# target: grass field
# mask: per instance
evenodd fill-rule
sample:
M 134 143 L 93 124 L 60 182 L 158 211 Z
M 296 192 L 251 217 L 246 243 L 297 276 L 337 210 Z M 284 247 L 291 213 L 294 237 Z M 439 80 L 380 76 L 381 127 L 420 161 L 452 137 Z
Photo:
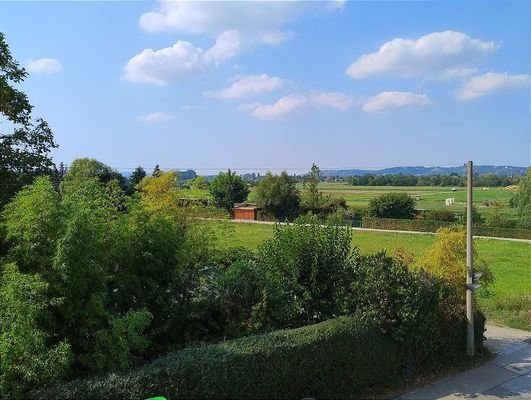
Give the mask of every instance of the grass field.
M 413 196 L 420 196 L 416 206 L 420 209 L 433 209 L 444 208 L 458 212 L 463 212 L 466 204 L 466 188 L 457 186 L 456 191 L 452 191 L 452 187 L 422 186 L 403 187 L 391 186 L 352 186 L 346 183 L 340 182 L 322 182 L 319 187 L 322 192 L 345 198 L 348 206 L 359 208 L 366 208 L 370 199 L 385 193 L 394 192 L 404 192 Z M 474 188 L 473 199 L 476 206 L 481 213 L 488 213 L 493 208 L 485 206 L 485 201 L 497 201 L 503 206 L 499 210 L 505 214 L 514 214 L 514 210 L 508 207 L 508 203 L 512 195 L 512 192 L 498 188 Z M 449 207 L 445 206 L 445 198 L 455 198 L 456 205 Z
M 492 270 L 496 281 L 491 288 L 492 293 L 489 297 L 481 296 L 477 297 L 478 302 L 490 321 L 516 328 L 531 330 L 531 245 L 527 243 L 504 241 L 489 239 L 476 239 L 476 243 L 479 257 L 486 261 Z M 413 255 L 416 259 L 425 253 L 435 241 L 435 235 L 407 234 L 391 232 L 387 233 L 380 232 L 354 231 L 353 236 L 353 243 L 360 247 L 362 254 L 368 254 L 384 249 L 391 255 L 397 248 L 403 248 L 406 253 Z M 272 236 L 272 225 L 237 223 L 211 221 L 207 223 L 216 231 L 220 247 L 244 246 L 248 248 L 255 249 L 265 240 Z

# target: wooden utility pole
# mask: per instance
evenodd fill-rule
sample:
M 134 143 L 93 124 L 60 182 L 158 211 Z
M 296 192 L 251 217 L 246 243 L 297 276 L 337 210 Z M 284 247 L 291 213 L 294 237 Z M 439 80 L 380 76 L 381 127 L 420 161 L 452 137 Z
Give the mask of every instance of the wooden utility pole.
M 467 352 L 468 356 L 474 356 L 474 321 L 473 300 L 474 282 L 473 259 L 473 224 L 472 215 L 473 193 L 473 162 L 468 160 L 467 189 L 467 219 L 466 224 L 467 228 L 466 232 L 467 242 L 467 267 L 466 290 L 466 302 L 467 324 Z

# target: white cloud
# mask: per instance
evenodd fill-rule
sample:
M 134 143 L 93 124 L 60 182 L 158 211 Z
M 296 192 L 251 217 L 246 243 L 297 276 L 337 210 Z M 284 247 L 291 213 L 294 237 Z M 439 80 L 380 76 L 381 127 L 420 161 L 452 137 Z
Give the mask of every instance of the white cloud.
M 390 91 L 386 92 L 382 92 L 365 102 L 362 109 L 366 112 L 380 112 L 392 109 L 397 109 L 412 105 L 425 106 L 431 104 L 430 99 L 424 94 L 418 94 L 410 92 L 395 92 Z
M 324 92 L 314 91 L 310 93 L 309 98 L 311 102 L 314 106 L 321 107 L 330 107 L 335 108 L 341 110 L 345 110 L 352 106 L 352 101 L 351 97 L 339 92 Z
M 348 96 L 342 93 L 336 92 L 330 92 L 312 91 L 307 94 L 291 94 L 281 98 L 271 105 L 265 105 L 261 103 L 244 104 L 237 108 L 241 111 L 251 111 L 250 115 L 256 118 L 263 119 L 274 119 L 302 112 L 305 108 L 316 107 L 321 108 L 325 107 L 345 110 L 352 105 L 352 99 Z
M 169 121 L 174 120 L 175 116 L 174 115 L 161 112 L 153 112 L 155 113 L 148 114 L 144 116 L 142 116 L 137 119 L 141 120 L 139 121 L 148 122 Z
M 273 119 L 297 112 L 306 106 L 307 102 L 306 97 L 298 95 L 289 95 L 281 98 L 272 105 L 260 105 L 255 108 L 251 113 L 252 116 L 261 119 Z
M 481 59 L 497 50 L 500 45 L 494 42 L 475 39 L 463 33 L 454 31 L 446 31 L 444 32 L 437 32 L 422 36 L 415 40 L 396 38 L 383 44 L 377 52 L 363 55 L 347 68 L 345 73 L 353 78 L 362 78 L 387 75 L 407 78 L 420 77 L 443 79 L 471 74 L 475 71 L 471 66 L 475 65 Z
M 460 89 L 456 92 L 455 97 L 458 100 L 469 100 L 484 96 L 493 92 L 503 90 L 516 89 L 529 87 L 530 81 L 530 76 L 526 74 L 514 75 L 510 75 L 506 73 L 500 73 L 490 72 L 479 76 L 475 76 L 466 81 Z
M 62 65 L 57 59 L 51 58 L 40 58 L 42 59 L 30 60 L 28 61 L 25 67 L 29 73 L 38 74 L 53 74 L 62 71 Z
M 123 78 L 133 82 L 163 85 L 168 84 L 178 79 L 198 72 L 207 67 L 204 57 L 204 51 L 200 48 L 186 41 L 179 41 L 171 47 L 165 48 L 159 50 L 147 49 L 130 59 L 124 68 L 124 73 Z
M 181 107 L 181 110 L 184 111 L 191 111 L 196 110 L 200 108 L 199 106 L 189 105 L 185 105 Z
M 216 36 L 225 31 L 235 29 L 239 30 L 248 34 L 263 34 L 277 31 L 307 8 L 316 6 L 309 5 L 305 2 L 285 1 L 236 1 L 232 2 L 212 1 L 169 1 L 159 0 L 155 11 L 147 12 L 140 17 L 140 27 L 149 32 L 177 31 L 194 34 L 205 34 Z
M 204 58 L 206 62 L 219 63 L 230 59 L 240 52 L 244 44 L 244 41 L 240 33 L 236 30 L 229 30 L 231 31 L 226 31 L 219 35 L 214 45 L 205 52 Z
M 281 88 L 285 82 L 283 79 L 276 77 L 272 77 L 266 74 L 256 75 L 242 77 L 238 79 L 230 86 L 222 90 L 215 92 L 208 92 L 205 94 L 222 99 L 238 99 L 270 92 Z

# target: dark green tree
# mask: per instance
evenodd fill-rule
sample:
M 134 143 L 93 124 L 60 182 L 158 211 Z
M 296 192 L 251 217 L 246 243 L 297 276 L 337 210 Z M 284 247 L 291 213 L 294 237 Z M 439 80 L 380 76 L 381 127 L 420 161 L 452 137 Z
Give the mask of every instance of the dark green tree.
M 388 193 L 371 199 L 368 207 L 367 214 L 372 217 L 383 218 L 411 219 L 416 215 L 415 206 L 415 201 L 412 197 L 405 193 Z
M 289 176 L 285 170 L 280 175 L 276 176 L 269 171 L 265 176 L 258 184 L 256 188 L 256 196 L 258 204 L 268 213 L 272 214 L 279 220 L 291 219 L 298 214 L 300 202 L 300 195 L 296 185 L 295 179 Z
M 137 190 L 135 188 L 138 183 L 145 177 L 146 177 L 146 173 L 144 169 L 140 166 L 138 166 L 133 172 L 129 178 L 129 184 L 132 191 L 133 191 Z
M 152 176 L 156 177 L 157 176 L 161 173 L 161 170 L 159 164 L 157 164 L 153 170 L 152 175 Z
M 9 133 L 0 131 L 0 209 L 7 203 L 12 196 L 26 184 L 30 183 L 37 175 L 51 174 L 53 163 L 49 152 L 58 145 L 54 141 L 52 132 L 45 120 L 38 118 L 33 120 L 31 115 L 32 111 L 32 106 L 24 93 L 14 87 L 19 84 L 27 77 L 27 72 L 13 59 L 4 35 L 0 31 L 0 117 L 8 122 L 8 126 L 14 129 Z
M 230 212 L 235 204 L 233 203 L 244 202 L 247 198 L 249 191 L 248 186 L 239 175 L 229 170 L 225 173 L 222 172 L 211 182 L 209 190 L 219 207 L 223 207 Z

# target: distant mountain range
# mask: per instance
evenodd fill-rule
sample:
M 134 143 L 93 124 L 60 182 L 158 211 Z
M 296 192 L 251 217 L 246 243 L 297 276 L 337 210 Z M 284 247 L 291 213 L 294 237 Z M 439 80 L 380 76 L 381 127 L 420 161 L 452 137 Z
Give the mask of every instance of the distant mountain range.
M 323 177 L 344 177 L 370 174 L 375 175 L 401 174 L 408 175 L 424 176 L 429 175 L 449 175 L 453 173 L 460 175 L 466 175 L 466 165 L 455 167 L 432 167 L 416 166 L 394 167 L 376 170 L 350 169 L 326 170 L 322 171 Z M 501 175 L 514 176 L 524 175 L 528 167 L 508 166 L 480 165 L 474 165 L 474 172 L 478 174 L 486 174 L 493 173 Z

